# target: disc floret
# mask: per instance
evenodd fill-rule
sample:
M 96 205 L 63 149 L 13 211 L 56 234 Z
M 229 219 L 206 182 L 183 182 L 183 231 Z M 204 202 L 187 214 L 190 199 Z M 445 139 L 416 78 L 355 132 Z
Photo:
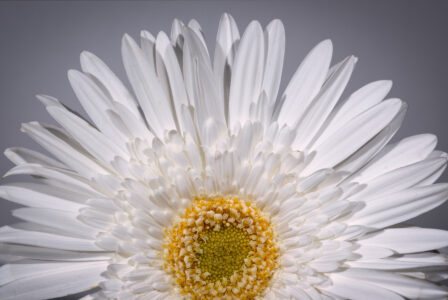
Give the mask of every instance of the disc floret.
M 272 225 L 265 215 L 249 201 L 243 201 L 236 197 L 216 197 L 214 198 L 197 198 L 171 229 L 165 232 L 164 257 L 166 263 L 165 267 L 172 274 L 180 293 L 194 299 L 232 298 L 251 299 L 261 295 L 268 285 L 277 267 L 278 248 Z

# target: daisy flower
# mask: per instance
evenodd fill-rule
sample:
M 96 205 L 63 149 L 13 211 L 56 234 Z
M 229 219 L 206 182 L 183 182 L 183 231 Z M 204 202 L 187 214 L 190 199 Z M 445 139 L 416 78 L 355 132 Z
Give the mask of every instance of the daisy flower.
M 435 182 L 446 167 L 447 153 L 435 150 L 436 136 L 422 133 L 388 145 L 403 120 L 406 106 L 400 99 L 385 99 L 392 85 L 390 81 L 377 81 L 365 85 L 345 99 L 340 99 L 358 58 L 350 56 L 331 67 L 332 43 L 327 39 L 314 47 L 300 65 L 283 93 L 279 93 L 285 46 L 285 34 L 281 21 L 275 19 L 263 30 L 258 22 L 252 21 L 241 35 L 233 18 L 225 13 L 220 22 L 212 60 L 199 25 L 194 19 L 186 25 L 175 19 L 170 34 L 141 32 L 140 45 L 126 34 L 122 41 L 123 63 L 132 89 L 132 93 L 97 56 L 88 52 L 81 53 L 81 71 L 70 70 L 67 78 L 90 120 L 84 119 L 53 97 L 42 95 L 37 96 L 60 127 L 33 122 L 23 124 L 22 130 L 50 153 L 51 157 L 28 149 L 11 147 L 4 152 L 15 165 L 6 175 L 32 175 L 36 180 L 0 186 L 0 197 L 24 206 L 11 213 L 24 222 L 0 228 L 0 254 L 5 263 L 0 269 L 0 299 L 7 300 L 54 298 L 96 288 L 85 299 L 378 299 L 439 299 L 447 297 L 447 290 L 438 283 L 448 276 L 445 252 L 448 242 L 448 231 L 402 226 L 403 222 L 441 205 L 448 197 L 448 184 Z

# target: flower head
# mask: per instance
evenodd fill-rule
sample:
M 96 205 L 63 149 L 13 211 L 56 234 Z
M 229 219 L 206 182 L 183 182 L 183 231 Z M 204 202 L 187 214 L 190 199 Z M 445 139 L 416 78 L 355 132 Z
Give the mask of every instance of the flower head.
M 284 28 L 279 20 L 271 21 L 264 31 L 258 22 L 252 21 L 241 36 L 232 17 L 224 13 L 220 23 L 212 62 L 199 24 L 193 20 L 187 24 L 174 20 L 170 38 L 162 31 L 156 37 L 143 30 L 140 45 L 126 34 L 122 43 L 123 61 L 133 94 L 98 57 L 85 51 L 81 55 L 81 71 L 70 70 L 67 77 L 90 120 L 84 119 L 50 96 L 37 96 L 60 127 L 31 122 L 23 125 L 22 130 L 48 151 L 52 157 L 22 148 L 8 148 L 4 154 L 17 165 L 7 175 L 29 174 L 37 178 L 33 181 L 0 186 L 1 197 L 25 206 L 12 212 L 25 222 L 0 228 L 0 252 L 7 263 L 0 268 L 0 299 L 47 299 L 75 293 L 97 287 L 86 299 L 397 299 L 409 298 L 430 299 L 447 297 L 448 292 L 436 282 L 446 278 L 447 262 L 443 247 L 448 246 L 448 231 L 399 225 L 404 221 L 437 207 L 448 198 L 448 184 L 435 182 L 446 167 L 447 153 L 435 150 L 436 138 L 428 134 L 413 136 L 388 145 L 403 119 L 407 106 L 399 99 L 384 99 L 391 88 L 391 81 L 378 81 L 365 85 L 344 100 L 340 99 L 357 61 L 352 55 L 331 67 L 332 43 L 327 39 L 313 48 L 301 64 L 283 93 L 278 96 L 285 46 Z

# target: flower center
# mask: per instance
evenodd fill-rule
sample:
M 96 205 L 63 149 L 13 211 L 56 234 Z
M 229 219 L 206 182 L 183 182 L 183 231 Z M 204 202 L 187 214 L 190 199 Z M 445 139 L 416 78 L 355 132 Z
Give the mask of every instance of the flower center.
M 171 273 L 180 293 L 195 299 L 228 298 L 251 299 L 262 294 L 267 287 L 277 267 L 278 248 L 273 229 L 267 217 L 262 214 L 251 202 L 229 197 L 230 198 L 197 198 L 192 204 L 172 227 L 165 232 L 164 251 L 165 268 Z
M 234 226 L 229 226 L 219 229 L 218 231 L 210 230 L 201 236 L 202 240 L 200 243 L 200 253 L 197 257 L 199 267 L 203 273 L 211 274 L 206 278 L 212 281 L 215 281 L 226 277 L 230 277 L 235 272 L 239 272 L 244 264 L 244 259 L 247 257 L 250 250 L 249 240 L 249 235 L 245 231 Z

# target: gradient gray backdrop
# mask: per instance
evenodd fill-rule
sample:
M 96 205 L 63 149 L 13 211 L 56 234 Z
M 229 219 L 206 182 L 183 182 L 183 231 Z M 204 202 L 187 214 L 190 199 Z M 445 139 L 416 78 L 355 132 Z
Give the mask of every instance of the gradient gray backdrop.
M 286 53 L 282 87 L 287 83 L 301 60 L 314 45 L 323 39 L 331 38 L 334 44 L 334 63 L 351 54 L 358 56 L 359 60 L 346 94 L 371 81 L 382 79 L 392 79 L 395 84 L 389 96 L 401 98 L 409 104 L 408 116 L 395 139 L 411 135 L 430 132 L 439 135 L 439 149 L 448 151 L 447 113 L 448 87 L 448 1 L 361 0 L 325 1 L 150 1 L 144 2 L 120 1 L 0 1 L 0 150 L 12 146 L 24 146 L 34 149 L 41 149 L 19 130 L 20 123 L 35 120 L 54 124 L 34 95 L 41 92 L 55 96 L 75 110 L 82 111 L 66 79 L 66 69 L 79 68 L 79 53 L 83 50 L 89 50 L 103 59 L 121 78 L 125 78 L 120 55 L 120 40 L 125 31 L 137 39 L 140 29 L 147 29 L 153 33 L 163 30 L 169 31 L 173 17 L 186 21 L 195 17 L 202 26 L 212 53 L 220 15 L 224 12 L 230 12 L 235 18 L 241 30 L 253 19 L 257 19 L 265 26 L 272 18 L 280 18 L 284 23 L 286 30 Z M 448 205 L 445 204 L 433 211 L 408 222 L 420 226 L 448 229 Z M 18 206 L 5 201 L 0 201 L 0 226 L 14 221 L 8 211 Z M 0 173 L 4 174 L 12 165 L 6 158 L 0 157 Z M 448 182 L 448 172 L 440 180 Z M 4 183 L 16 180 L 7 177 Z

